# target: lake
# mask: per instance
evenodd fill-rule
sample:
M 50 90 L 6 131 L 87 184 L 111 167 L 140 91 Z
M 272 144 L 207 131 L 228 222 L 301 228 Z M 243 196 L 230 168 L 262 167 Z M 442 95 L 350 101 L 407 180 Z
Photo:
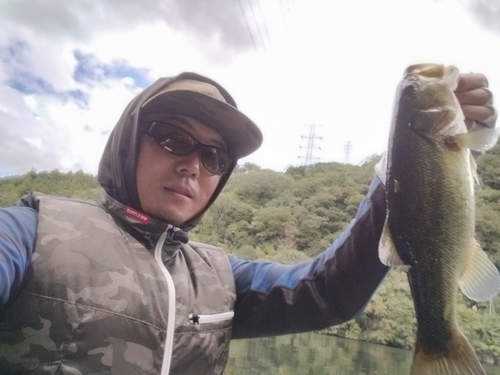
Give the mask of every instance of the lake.
M 368 343 L 356 340 L 349 340 L 336 337 L 312 333 L 300 334 L 249 340 L 232 340 L 228 365 L 224 375 L 349 375 L 372 374 L 380 375 L 389 374 L 409 374 L 413 356 L 412 351 Z M 491 366 L 483 365 L 488 375 L 500 375 L 500 366 Z

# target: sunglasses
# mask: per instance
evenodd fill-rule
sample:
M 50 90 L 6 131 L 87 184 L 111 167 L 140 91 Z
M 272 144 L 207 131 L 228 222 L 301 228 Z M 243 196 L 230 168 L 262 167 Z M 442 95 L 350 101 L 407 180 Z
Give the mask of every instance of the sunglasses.
M 229 169 L 232 163 L 232 159 L 224 149 L 214 146 L 205 145 L 196 140 L 192 135 L 180 127 L 172 124 L 161 122 L 152 122 L 148 123 L 149 129 L 147 133 L 157 144 L 165 150 L 175 155 L 179 155 L 186 156 L 197 150 L 201 150 L 201 157 L 202 163 L 206 170 L 212 174 L 217 175 L 224 175 Z

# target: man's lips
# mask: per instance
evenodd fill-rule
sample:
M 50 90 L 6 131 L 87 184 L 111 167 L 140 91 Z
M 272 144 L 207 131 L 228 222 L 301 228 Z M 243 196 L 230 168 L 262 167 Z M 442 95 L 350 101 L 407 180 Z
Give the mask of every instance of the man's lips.
M 187 197 L 191 199 L 193 196 L 193 192 L 189 188 L 178 186 L 174 186 L 176 187 L 163 187 L 167 190 Z

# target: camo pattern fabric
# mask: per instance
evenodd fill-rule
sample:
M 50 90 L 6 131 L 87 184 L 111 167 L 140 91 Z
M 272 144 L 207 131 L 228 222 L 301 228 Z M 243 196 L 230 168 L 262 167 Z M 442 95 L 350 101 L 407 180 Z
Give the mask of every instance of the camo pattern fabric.
M 154 249 L 149 250 L 118 226 L 112 218 L 99 204 L 45 196 L 39 196 L 38 200 L 39 220 L 34 254 L 23 289 L 0 315 L 0 374 L 96 374 L 161 374 L 167 331 L 168 304 L 168 290 L 165 278 L 154 258 Z M 210 315 L 233 310 L 236 295 L 233 276 L 226 253 L 220 249 L 206 245 L 190 243 L 174 249 L 170 248 L 162 253 L 165 265 L 174 280 L 176 292 L 176 322 L 170 374 L 222 374 L 227 361 L 228 347 L 231 336 L 231 319 L 210 323 L 194 323 L 189 320 L 189 314 Z

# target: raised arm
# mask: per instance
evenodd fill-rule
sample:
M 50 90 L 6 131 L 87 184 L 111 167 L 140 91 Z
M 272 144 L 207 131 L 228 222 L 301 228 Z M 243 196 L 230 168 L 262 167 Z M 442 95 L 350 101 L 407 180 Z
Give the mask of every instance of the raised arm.
M 316 330 L 347 321 L 360 313 L 388 271 L 387 267 L 381 264 L 378 257 L 378 243 L 385 217 L 385 191 L 377 177 L 372 183 L 368 193 L 359 208 L 355 218 L 337 240 L 326 250 L 314 259 L 295 265 L 284 265 L 268 262 L 242 260 L 231 256 L 231 262 L 236 281 L 237 295 L 233 325 L 233 338 L 266 336 Z

